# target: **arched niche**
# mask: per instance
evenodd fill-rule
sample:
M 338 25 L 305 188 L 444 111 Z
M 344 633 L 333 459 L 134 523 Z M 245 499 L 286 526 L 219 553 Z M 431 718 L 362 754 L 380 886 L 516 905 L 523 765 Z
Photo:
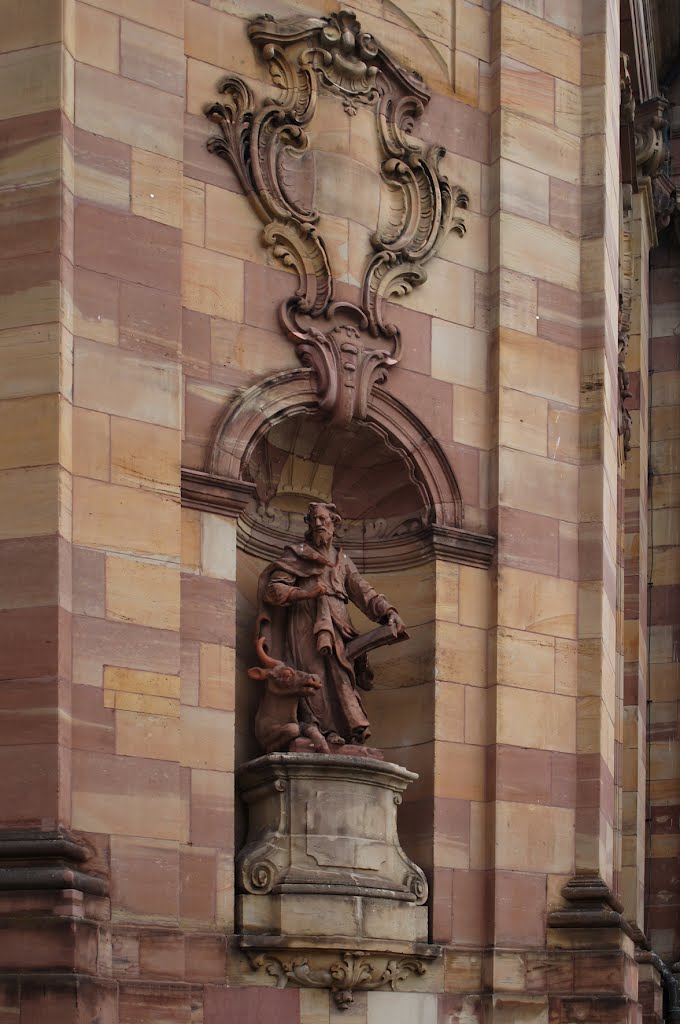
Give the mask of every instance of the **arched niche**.
M 334 501 L 345 520 L 339 542 L 373 585 L 395 604 L 408 627 L 410 641 L 375 651 L 371 657 L 376 683 L 364 700 L 373 731 L 370 743 L 383 749 L 387 758 L 419 773 L 419 782 L 411 788 L 400 813 L 402 841 L 407 853 L 430 874 L 433 866 L 432 825 L 434 807 L 436 572 L 440 559 L 487 567 L 494 551 L 494 539 L 464 530 L 462 498 L 455 476 L 438 442 L 411 411 L 385 389 L 373 388 L 366 418 L 343 429 L 320 417 L 313 373 L 305 368 L 278 373 L 244 392 L 216 422 L 205 472 L 186 471 L 183 475 L 183 500 L 194 507 L 237 517 L 236 598 L 236 765 L 260 754 L 253 737 L 253 721 L 259 693 L 246 671 L 254 662 L 253 632 L 258 578 L 263 568 L 281 553 L 285 543 L 303 538 L 303 515 L 310 500 Z M 355 608 L 351 614 L 360 631 L 371 627 Z

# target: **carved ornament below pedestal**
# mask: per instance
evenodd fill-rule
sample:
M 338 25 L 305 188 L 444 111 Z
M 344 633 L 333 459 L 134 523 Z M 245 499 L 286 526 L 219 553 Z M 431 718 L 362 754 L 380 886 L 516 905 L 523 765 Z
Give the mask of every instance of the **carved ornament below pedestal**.
M 385 384 L 390 368 L 401 360 L 400 330 L 387 320 L 386 302 L 406 294 L 426 280 L 426 265 L 451 230 L 462 236 L 466 227 L 455 210 L 468 207 L 468 195 L 438 172 L 444 148 L 415 140 L 410 133 L 431 97 L 420 76 L 399 66 L 360 25 L 354 14 L 344 11 L 326 18 L 295 17 L 278 21 L 269 16 L 255 18 L 249 25 L 249 38 L 267 64 L 281 97 L 256 104 L 250 88 L 239 78 L 225 78 L 219 88 L 224 101 L 210 105 L 205 114 L 221 131 L 207 142 L 209 150 L 231 163 L 247 197 L 264 226 L 263 243 L 284 266 L 297 270 L 300 287 L 281 307 L 281 321 L 303 365 L 314 370 L 320 410 L 334 423 L 347 426 L 353 418 L 365 419 L 371 390 L 376 383 Z M 321 219 L 311 200 L 300 158 L 310 144 L 307 131 L 314 119 L 320 87 L 342 97 L 345 111 L 352 116 L 360 103 L 373 109 L 382 158 L 379 169 L 388 209 L 383 226 L 377 225 L 370 242 L 374 251 L 365 265 L 359 304 L 334 301 L 334 276 L 327 246 L 320 227 Z
M 304 988 L 326 989 L 330 991 L 339 1010 L 347 1010 L 354 1001 L 354 991 L 374 990 L 389 987 L 394 991 L 399 991 L 399 985 L 410 977 L 425 975 L 427 967 L 424 958 L 412 956 L 391 957 L 387 955 L 357 951 L 345 951 L 337 959 L 333 959 L 327 954 L 315 954 L 311 952 L 303 957 L 288 959 L 273 953 L 253 953 L 248 957 L 253 970 L 264 969 L 267 974 L 275 978 L 277 988 L 285 988 L 289 983 Z

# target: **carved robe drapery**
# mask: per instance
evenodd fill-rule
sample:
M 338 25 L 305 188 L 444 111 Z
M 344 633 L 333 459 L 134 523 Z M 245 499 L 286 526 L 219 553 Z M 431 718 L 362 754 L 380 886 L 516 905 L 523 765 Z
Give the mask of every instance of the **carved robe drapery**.
M 387 599 L 362 578 L 353 562 L 341 549 L 332 550 L 329 558 L 306 543 L 286 547 L 283 558 L 271 564 L 260 577 L 256 635 L 264 637 L 267 651 L 273 657 L 304 671 L 318 675 L 323 681 L 323 687 L 315 694 L 300 701 L 300 720 L 316 724 L 324 735 L 336 733 L 345 740 L 362 743 L 370 734 L 369 725 L 356 687 L 367 686 L 370 678 L 365 660 L 357 671 L 346 655 L 345 642 L 358 635 L 349 616 L 348 601 L 352 602 L 370 619 L 377 622 L 385 619 L 394 608 Z M 294 601 L 294 590 L 311 591 L 320 582 L 325 584 L 329 594 L 316 598 Z M 331 646 L 330 655 L 320 653 L 323 646 Z

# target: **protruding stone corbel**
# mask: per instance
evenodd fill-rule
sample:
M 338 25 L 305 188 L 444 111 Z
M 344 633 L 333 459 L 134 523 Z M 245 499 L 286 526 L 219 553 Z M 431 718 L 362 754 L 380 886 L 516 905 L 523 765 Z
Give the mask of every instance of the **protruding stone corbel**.
M 562 889 L 562 895 L 567 904 L 564 908 L 556 909 L 549 914 L 548 923 L 553 928 L 616 928 L 622 931 L 630 938 L 634 938 L 632 928 L 623 915 L 623 906 L 605 882 L 598 875 L 574 876 Z
M 668 130 L 669 124 L 666 114 L 669 107 L 669 101 L 662 97 L 655 97 L 637 106 L 635 110 L 634 126 L 635 144 L 635 155 L 638 174 L 653 178 L 661 172 L 669 159 Z

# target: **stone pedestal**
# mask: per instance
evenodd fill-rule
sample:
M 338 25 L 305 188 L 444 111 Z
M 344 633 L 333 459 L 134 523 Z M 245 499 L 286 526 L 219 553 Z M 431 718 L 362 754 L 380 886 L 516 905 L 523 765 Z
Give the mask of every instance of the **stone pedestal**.
M 249 825 L 247 841 L 237 860 L 238 912 L 243 945 L 252 946 L 321 946 L 325 948 L 410 950 L 427 943 L 427 883 L 422 870 L 407 857 L 399 844 L 396 813 L 405 789 L 418 776 L 400 766 L 367 758 L 299 753 L 274 753 L 243 765 L 237 776 L 240 793 L 248 807 Z

